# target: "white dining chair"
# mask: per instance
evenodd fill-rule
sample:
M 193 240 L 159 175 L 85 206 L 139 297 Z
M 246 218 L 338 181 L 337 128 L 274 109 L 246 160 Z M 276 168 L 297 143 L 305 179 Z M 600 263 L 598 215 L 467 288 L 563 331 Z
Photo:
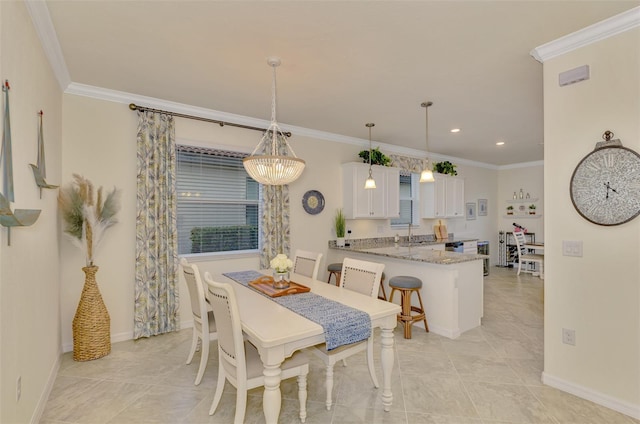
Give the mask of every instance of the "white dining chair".
M 312 252 L 298 249 L 296 250 L 293 262 L 294 263 L 292 272 L 296 274 L 300 274 L 316 280 L 322 256 L 322 253 Z
M 526 241 L 524 233 L 521 231 L 514 231 L 513 235 L 516 242 L 516 246 L 518 257 L 518 268 L 517 275 L 520 275 L 521 269 L 523 263 L 538 263 L 540 270 L 540 278 L 544 279 L 544 254 L 528 253 L 526 246 L 525 248 Z
M 180 263 L 182 267 L 185 280 L 188 288 L 191 305 L 193 320 L 193 332 L 191 348 L 187 359 L 186 364 L 191 364 L 199 342 L 200 340 L 201 348 L 201 354 L 198 372 L 195 381 L 195 385 L 199 385 L 202 379 L 207 365 L 210 347 L 210 341 L 217 339 L 217 331 L 214 316 L 212 311 L 208 311 L 204 286 L 197 265 L 193 264 L 189 264 L 185 258 L 181 258 Z
M 236 408 L 234 422 L 238 424 L 243 423 L 246 410 L 247 396 L 247 391 L 264 385 L 263 363 L 256 347 L 243 339 L 239 310 L 234 289 L 230 284 L 216 282 L 212 280 L 211 275 L 207 272 L 204 277 L 209 290 L 208 297 L 218 324 L 218 341 L 219 363 L 218 376 L 216 389 L 209 415 L 214 414 L 220 402 L 224 388 L 225 380 L 230 382 L 236 389 Z M 298 351 L 281 364 L 281 379 L 297 377 L 300 408 L 300 418 L 303 423 L 306 418 L 307 376 L 309 369 L 307 357 L 303 352 Z
M 367 351 L 367 361 L 371 379 L 375 388 L 379 387 L 378 381 L 376 376 L 373 358 L 373 331 L 371 336 L 365 341 L 339 347 L 332 350 L 327 350 L 326 344 L 317 345 L 312 348 L 312 352 L 324 362 L 326 369 L 326 408 L 330 411 L 332 404 L 333 374 L 333 367 L 338 362 L 365 350 Z M 383 264 L 359 260 L 348 258 L 344 258 L 339 286 L 377 299 L 383 270 L 385 265 Z

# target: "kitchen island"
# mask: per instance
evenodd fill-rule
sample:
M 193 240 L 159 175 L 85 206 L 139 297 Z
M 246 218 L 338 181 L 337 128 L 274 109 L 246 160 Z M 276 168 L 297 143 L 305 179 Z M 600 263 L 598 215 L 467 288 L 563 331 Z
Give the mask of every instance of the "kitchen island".
M 391 277 L 402 275 L 414 276 L 422 280 L 421 294 L 430 331 L 454 340 L 462 333 L 480 325 L 483 314 L 483 260 L 488 256 L 476 254 L 467 254 L 441 250 L 436 243 L 404 245 L 395 243 L 377 244 L 373 247 L 369 244 L 355 242 L 349 247 L 337 248 L 334 243 L 330 243 L 327 263 L 340 262 L 346 257 L 376 262 L 384 263 L 386 279 L 384 283 L 387 296 L 391 293 L 388 282 Z M 393 299 L 394 303 L 400 303 L 400 296 L 396 293 Z M 413 325 L 424 327 L 422 321 Z

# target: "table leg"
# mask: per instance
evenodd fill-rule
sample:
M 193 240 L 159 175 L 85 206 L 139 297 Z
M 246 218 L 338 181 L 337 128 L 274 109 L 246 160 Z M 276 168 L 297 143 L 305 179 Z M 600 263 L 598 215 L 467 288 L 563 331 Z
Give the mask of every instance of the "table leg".
M 263 409 L 265 417 L 265 422 L 268 424 L 277 424 L 281 407 L 281 392 L 280 388 L 281 374 L 280 364 L 270 365 L 265 364 L 263 372 L 264 380 Z
M 381 359 L 383 375 L 383 385 L 382 399 L 384 411 L 390 411 L 393 399 L 391 388 L 391 376 L 394 360 L 394 352 L 393 348 L 394 344 L 394 339 L 393 328 L 387 328 L 381 327 L 381 342 L 382 346 L 381 353 Z

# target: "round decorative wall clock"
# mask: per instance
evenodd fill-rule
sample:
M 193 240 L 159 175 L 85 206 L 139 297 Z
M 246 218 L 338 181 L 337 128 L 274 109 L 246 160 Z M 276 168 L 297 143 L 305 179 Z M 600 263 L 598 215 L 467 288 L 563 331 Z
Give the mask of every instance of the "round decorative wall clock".
M 597 143 L 595 149 L 581 160 L 576 167 L 571 178 L 570 187 L 570 192 L 572 203 L 579 214 L 589 221 L 599 225 L 608 226 L 620 225 L 633 219 L 640 214 L 640 154 L 631 149 L 622 146 L 620 140 L 611 140 L 612 132 L 606 131 L 603 136 L 605 141 Z
M 309 190 L 303 195 L 302 202 L 303 207 L 306 212 L 313 215 L 320 213 L 324 209 L 325 201 L 323 195 L 319 191 L 315 190 Z

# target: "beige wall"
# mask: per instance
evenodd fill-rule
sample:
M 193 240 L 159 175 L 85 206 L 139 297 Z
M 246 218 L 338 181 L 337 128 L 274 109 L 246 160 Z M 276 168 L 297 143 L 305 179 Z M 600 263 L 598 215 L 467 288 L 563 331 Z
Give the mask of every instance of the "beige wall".
M 37 158 L 37 111 L 44 110 L 44 134 L 46 153 L 47 181 L 54 184 L 60 183 L 61 127 L 61 110 L 62 94 L 42 50 L 23 2 L 4 2 L 0 3 L 0 64 L 2 81 L 9 80 L 15 195 L 15 203 L 11 204 L 12 209 L 38 209 L 42 211 L 36 223 L 29 227 L 11 229 L 11 246 L 7 245 L 7 229 L 0 226 L 0 423 L 30 422 L 47 386 L 54 378 L 60 352 L 60 340 L 59 265 L 56 190 L 43 190 L 41 200 L 29 163 L 35 163 Z M 22 395 L 20 401 L 16 401 L 16 381 L 19 376 L 22 381 Z
M 640 27 L 623 33 L 544 62 L 545 169 L 544 175 L 546 263 L 545 298 L 545 355 L 544 382 L 587 397 L 593 397 L 631 415 L 640 416 L 640 218 L 612 228 L 595 225 L 580 217 L 572 205 L 569 194 L 569 182 L 574 168 L 583 157 L 591 152 L 605 130 L 612 130 L 625 146 L 640 152 Z M 558 87 L 558 73 L 588 64 L 591 76 L 589 80 L 565 87 Z M 581 258 L 561 256 L 562 240 L 582 240 L 584 254 Z M 576 329 L 576 346 L 561 344 L 561 328 Z

